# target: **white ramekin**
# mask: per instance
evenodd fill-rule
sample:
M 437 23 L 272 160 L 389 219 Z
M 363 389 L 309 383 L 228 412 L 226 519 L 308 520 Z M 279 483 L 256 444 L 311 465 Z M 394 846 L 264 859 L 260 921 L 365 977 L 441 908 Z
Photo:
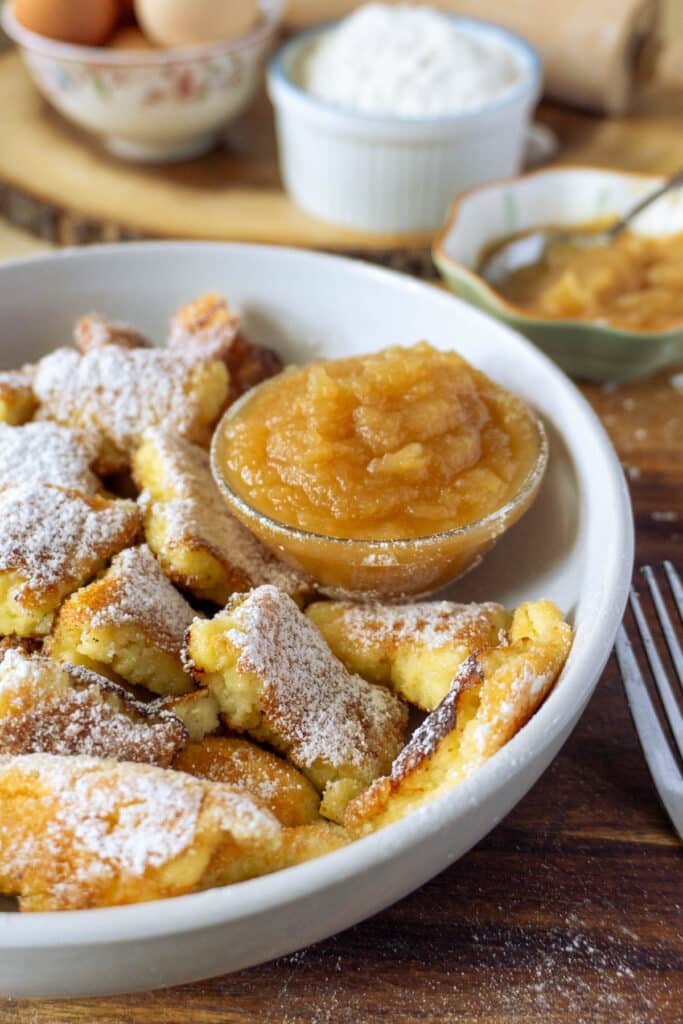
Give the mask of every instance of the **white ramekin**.
M 331 25 L 305 32 L 283 45 L 271 62 L 268 75 L 268 89 L 275 108 L 281 171 L 286 189 L 301 208 L 325 221 L 370 232 L 387 233 L 430 231 L 441 225 L 453 196 L 466 188 L 519 172 L 525 136 L 541 88 L 541 63 L 537 53 L 521 39 L 502 28 L 474 19 L 457 17 L 457 25 L 474 36 L 500 40 L 514 53 L 523 70 L 519 82 L 500 96 L 472 110 L 453 115 L 424 117 L 378 116 L 348 111 L 310 95 L 297 82 L 297 69 L 304 54 Z
M 8 0 L 1 11 L 2 29 L 17 43 L 29 73 L 43 97 L 67 119 L 100 137 L 105 146 L 118 157 L 144 162 L 171 162 L 200 154 L 211 148 L 226 125 L 248 106 L 261 85 L 264 64 L 277 35 L 283 0 L 260 0 L 262 16 L 254 30 L 232 41 L 164 50 L 130 51 L 72 45 L 34 33 L 19 23 Z

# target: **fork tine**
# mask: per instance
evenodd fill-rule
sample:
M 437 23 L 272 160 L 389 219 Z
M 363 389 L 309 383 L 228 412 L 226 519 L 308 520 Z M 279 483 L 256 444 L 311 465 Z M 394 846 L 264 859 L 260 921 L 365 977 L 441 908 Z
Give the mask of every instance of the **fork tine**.
M 670 561 L 665 560 L 663 564 L 682 622 L 683 620 L 683 585 L 675 568 Z
M 642 609 L 637 593 L 632 588 L 630 598 L 630 602 L 657 688 L 659 692 L 669 724 L 681 757 L 683 757 L 683 719 L 675 698 L 671 682 L 660 656 L 653 636 Z
M 679 681 L 683 686 L 683 651 L 661 593 L 657 580 L 651 567 L 645 565 L 643 572 L 648 583 L 661 625 Z M 671 581 L 671 577 L 667 570 L 667 576 Z
M 664 806 L 679 835 L 683 840 L 683 784 L 677 764 L 665 738 L 624 626 L 619 627 L 616 643 L 616 654 L 633 719 L 652 778 Z

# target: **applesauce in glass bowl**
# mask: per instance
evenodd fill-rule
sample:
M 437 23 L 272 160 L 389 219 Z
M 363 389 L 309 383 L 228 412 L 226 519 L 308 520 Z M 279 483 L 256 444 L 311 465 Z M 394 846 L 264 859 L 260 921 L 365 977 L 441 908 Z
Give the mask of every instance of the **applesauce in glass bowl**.
M 212 470 L 232 512 L 271 550 L 312 577 L 325 595 L 388 599 L 429 594 L 471 569 L 507 528 L 529 508 L 539 488 L 547 461 L 547 443 L 542 423 L 522 401 L 500 387 L 456 353 L 439 351 L 423 342 L 410 348 L 392 347 L 371 355 L 317 362 L 291 368 L 251 390 L 227 410 L 216 431 L 212 447 Z

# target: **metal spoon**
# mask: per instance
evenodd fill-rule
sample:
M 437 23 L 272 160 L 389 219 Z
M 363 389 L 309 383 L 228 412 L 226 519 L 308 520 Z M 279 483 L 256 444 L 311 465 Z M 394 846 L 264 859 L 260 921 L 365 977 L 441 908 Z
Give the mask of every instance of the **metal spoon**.
M 683 184 L 683 168 L 643 198 L 622 217 L 603 231 L 592 233 L 577 233 L 547 229 L 541 229 L 504 243 L 490 256 L 479 270 L 479 274 L 489 283 L 495 286 L 499 284 L 514 272 L 531 265 L 541 262 L 549 245 L 561 242 L 583 247 L 610 243 L 628 226 L 635 217 L 651 204 L 670 190 Z

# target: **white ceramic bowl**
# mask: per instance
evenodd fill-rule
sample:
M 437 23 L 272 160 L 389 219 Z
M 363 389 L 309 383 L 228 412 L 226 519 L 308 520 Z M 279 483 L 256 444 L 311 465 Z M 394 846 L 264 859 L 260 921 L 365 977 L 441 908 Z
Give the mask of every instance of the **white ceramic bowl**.
M 15 19 L 10 1 L 3 5 L 1 22 L 4 30 L 19 46 L 25 64 L 41 94 L 66 118 L 101 137 L 108 150 L 121 157 L 144 162 L 168 162 L 193 157 L 213 147 L 220 131 L 247 107 L 258 89 L 265 60 L 277 33 L 283 0 L 259 0 L 263 16 L 254 30 L 236 40 L 182 49 L 150 51 L 126 51 L 66 44 L 29 31 Z
M 146 243 L 65 251 L 0 266 L 0 306 L 3 311 L 2 364 L 11 367 L 68 340 L 75 317 L 90 308 L 131 321 L 151 336 L 162 336 L 172 309 L 207 289 L 222 289 L 243 315 L 248 336 L 278 348 L 287 361 L 358 353 L 426 338 L 440 348 L 454 348 L 536 407 L 546 423 L 550 444 L 549 468 L 536 504 L 509 532 L 479 568 L 448 592 L 461 598 L 501 600 L 509 605 L 540 595 L 553 599 L 569 614 L 576 640 L 561 678 L 545 704 L 513 740 L 465 783 L 405 820 L 319 860 L 263 878 L 176 899 L 111 909 L 28 915 L 0 913 L 0 994 L 18 996 L 99 994 L 177 984 L 249 966 L 307 945 L 377 912 L 452 863 L 498 823 L 543 772 L 565 740 L 591 694 L 607 658 L 624 607 L 632 564 L 632 523 L 627 492 L 615 453 L 591 408 L 565 376 L 527 341 L 449 294 L 394 273 L 344 259 L 281 248 L 199 243 Z
M 541 74 L 539 57 L 525 42 L 502 28 L 473 19 L 456 18 L 459 28 L 475 37 L 502 41 L 518 61 L 522 72 L 519 82 L 495 99 L 458 115 L 421 117 L 381 116 L 348 111 L 311 95 L 298 84 L 298 70 L 303 56 L 334 25 L 305 32 L 284 45 L 271 61 L 268 77 L 269 92 L 275 108 L 281 170 L 287 191 L 303 209 L 324 220 L 369 232 L 402 233 L 434 230 L 442 222 L 453 195 L 468 187 L 519 171 L 526 133 L 540 89 Z

